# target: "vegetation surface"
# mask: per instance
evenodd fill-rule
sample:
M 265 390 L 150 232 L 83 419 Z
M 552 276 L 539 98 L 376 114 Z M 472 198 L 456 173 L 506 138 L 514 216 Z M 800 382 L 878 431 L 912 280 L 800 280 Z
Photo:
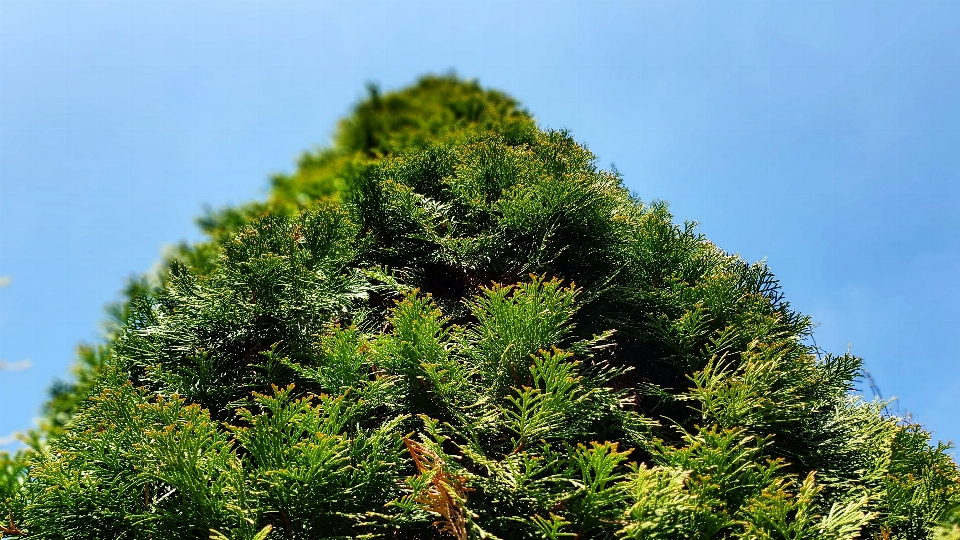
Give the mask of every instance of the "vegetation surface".
M 81 348 L 74 381 L 54 387 L 43 428 L 30 436 L 30 449 L 0 461 L 0 497 L 7 535 L 41 539 L 154 539 L 477 538 L 930 539 L 960 499 L 958 467 L 922 427 L 888 414 L 885 402 L 866 400 L 854 391 L 862 361 L 850 355 L 829 355 L 812 346 L 810 318 L 791 309 L 769 268 L 727 253 L 697 233 L 694 223 L 675 224 L 664 203 L 646 203 L 627 191 L 618 173 L 598 169 L 593 155 L 564 132 L 542 130 L 514 99 L 452 76 L 426 77 L 409 88 L 383 95 L 375 88 L 340 125 L 333 146 L 303 155 L 294 174 L 275 177 L 269 200 L 209 214 L 199 221 L 210 240 L 178 248 L 157 275 L 131 283 L 105 344 Z M 958 536 L 944 525 L 937 537 Z

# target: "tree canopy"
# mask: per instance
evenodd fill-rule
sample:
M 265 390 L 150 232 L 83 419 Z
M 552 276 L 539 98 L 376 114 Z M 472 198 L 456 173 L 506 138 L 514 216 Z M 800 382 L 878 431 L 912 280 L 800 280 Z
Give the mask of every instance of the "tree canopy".
M 792 309 L 770 269 L 726 252 L 699 234 L 694 223 L 676 224 L 664 203 L 642 201 L 567 132 L 542 129 L 511 97 L 452 76 L 428 76 L 406 89 L 384 94 L 375 88 L 340 125 L 332 146 L 302 155 L 296 173 L 274 177 L 269 200 L 210 213 L 199 220 L 210 240 L 178 248 L 157 275 L 131 283 L 105 344 L 82 348 L 75 381 L 55 387 L 43 432 L 34 437 L 33 449 L 2 463 L 0 493 L 9 533 L 37 539 L 124 538 L 308 539 L 323 538 L 737 538 L 764 539 L 929 538 L 960 497 L 960 475 L 944 444 L 932 442 L 928 432 L 854 391 L 863 366 L 858 357 L 825 353 L 812 344 L 810 318 Z

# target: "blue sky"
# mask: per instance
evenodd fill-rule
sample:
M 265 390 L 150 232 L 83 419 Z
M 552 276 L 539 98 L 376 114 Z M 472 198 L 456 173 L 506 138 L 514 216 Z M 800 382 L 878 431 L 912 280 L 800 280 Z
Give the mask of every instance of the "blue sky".
M 678 220 L 695 220 L 713 242 L 750 260 L 767 259 L 795 308 L 814 317 L 817 343 L 826 350 L 861 355 L 884 395 L 944 440 L 960 441 L 960 224 L 960 1 L 588 1 L 393 2 L 0 0 L 0 275 L 11 279 L 0 291 L 0 358 L 9 363 L 30 359 L 31 369 L 0 372 L 0 437 L 30 426 L 54 377 L 67 377 L 77 342 L 96 342 L 104 305 L 116 299 L 127 277 L 149 270 L 168 244 L 201 238 L 192 222 L 206 204 L 216 207 L 264 197 L 270 174 L 291 169 L 300 152 L 326 143 L 337 120 L 362 96 L 365 81 L 396 89 L 427 72 L 455 71 L 519 98 L 545 128 L 567 128 L 598 155 L 602 166 L 616 165 L 630 188 L 645 200 L 666 199 Z

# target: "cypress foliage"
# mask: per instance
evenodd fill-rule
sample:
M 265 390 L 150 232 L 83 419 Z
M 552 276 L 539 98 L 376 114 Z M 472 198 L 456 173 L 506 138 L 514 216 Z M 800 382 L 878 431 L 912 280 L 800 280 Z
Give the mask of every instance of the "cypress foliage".
M 450 76 L 425 78 L 409 89 L 383 95 L 375 89 L 341 125 L 333 147 L 303 156 L 296 174 L 274 178 L 270 201 L 203 217 L 210 242 L 179 248 L 156 279 L 133 283 L 107 344 L 83 351 L 77 382 L 54 393 L 45 436 L 15 462 L 0 489 L 14 534 L 40 539 L 119 538 L 311 539 L 318 538 L 736 538 L 765 539 L 928 538 L 960 498 L 958 467 L 922 427 L 886 413 L 884 402 L 866 401 L 853 390 L 862 362 L 852 355 L 824 355 L 809 343 L 811 320 L 790 308 L 769 268 L 726 253 L 697 233 L 694 223 L 676 224 L 663 203 L 644 203 L 628 191 L 617 173 L 598 169 L 593 155 L 564 132 L 544 131 L 511 98 Z

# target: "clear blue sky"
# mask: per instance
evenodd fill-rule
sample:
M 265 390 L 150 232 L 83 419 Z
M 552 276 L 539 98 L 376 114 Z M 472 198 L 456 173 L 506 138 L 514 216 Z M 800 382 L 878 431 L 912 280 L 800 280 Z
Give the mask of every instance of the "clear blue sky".
M 751 260 L 768 259 L 793 305 L 817 321 L 816 341 L 827 350 L 861 355 L 883 393 L 945 440 L 960 441 L 960 184 L 960 1 L 583 1 L 388 2 L 0 0 L 0 274 L 12 280 L 0 293 L 0 357 L 9 362 L 32 359 L 30 370 L 0 373 L 0 437 L 30 425 L 53 378 L 67 376 L 76 343 L 96 341 L 104 304 L 116 299 L 127 277 L 150 269 L 166 244 L 199 237 L 192 221 L 206 203 L 216 207 L 263 197 L 270 173 L 291 170 L 299 152 L 328 142 L 334 123 L 361 97 L 366 80 L 394 89 L 427 72 L 455 71 L 520 98 L 545 128 L 567 128 L 598 155 L 604 167 L 615 163 L 630 188 L 646 200 L 666 199 L 678 220 L 697 220 L 712 241 Z

